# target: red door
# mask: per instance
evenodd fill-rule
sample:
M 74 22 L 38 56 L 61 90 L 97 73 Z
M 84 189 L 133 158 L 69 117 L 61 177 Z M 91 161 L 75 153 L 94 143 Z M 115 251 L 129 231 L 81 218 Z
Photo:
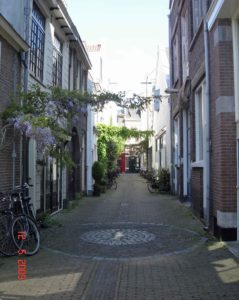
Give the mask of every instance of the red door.
M 126 169 L 126 162 L 125 153 L 122 153 L 120 156 L 121 160 L 120 161 L 120 171 L 125 173 Z

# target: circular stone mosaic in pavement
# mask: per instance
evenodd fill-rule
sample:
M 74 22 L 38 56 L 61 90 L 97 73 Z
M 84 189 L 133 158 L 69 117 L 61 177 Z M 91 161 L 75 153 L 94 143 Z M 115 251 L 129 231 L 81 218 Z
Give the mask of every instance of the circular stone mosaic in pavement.
M 107 230 L 102 230 L 92 231 L 84 233 L 81 237 L 81 239 L 87 242 L 112 246 L 131 245 L 143 243 L 146 243 L 150 241 L 155 239 L 155 235 L 151 233 L 142 230 L 128 229 L 105 229 Z
M 78 223 L 73 226 L 66 224 L 62 227 L 56 227 L 47 229 L 46 233 L 43 239 L 43 248 L 54 251 L 81 258 L 91 259 L 127 259 L 148 257 L 158 255 L 168 255 L 182 253 L 191 251 L 206 240 L 193 231 L 165 224 L 143 223 L 131 223 L 123 222 L 121 223 L 86 223 L 82 224 Z

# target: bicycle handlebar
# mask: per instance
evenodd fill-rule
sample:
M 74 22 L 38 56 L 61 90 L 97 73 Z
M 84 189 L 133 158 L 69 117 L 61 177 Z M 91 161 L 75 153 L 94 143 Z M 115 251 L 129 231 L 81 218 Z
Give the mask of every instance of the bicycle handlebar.
M 32 187 L 34 186 L 30 184 L 29 185 L 26 181 L 23 185 L 15 186 L 15 189 L 30 189 L 28 188 Z

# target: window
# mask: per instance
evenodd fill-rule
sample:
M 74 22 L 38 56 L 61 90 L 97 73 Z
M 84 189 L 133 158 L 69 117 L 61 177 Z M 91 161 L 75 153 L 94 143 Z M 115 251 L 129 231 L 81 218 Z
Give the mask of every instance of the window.
M 31 37 L 30 63 L 30 69 L 34 76 L 38 79 L 42 81 L 43 79 L 43 75 L 44 55 L 44 51 L 45 29 L 45 19 L 44 17 L 35 4 L 33 6 L 32 18 Z
M 79 89 L 79 73 L 80 63 L 78 59 L 77 60 L 77 55 L 75 50 L 74 49 L 73 56 L 73 89 L 75 90 Z
M 155 142 L 155 151 L 158 152 L 159 150 L 159 139 L 156 139 Z
M 62 86 L 62 48 L 62 44 L 59 39 L 55 36 L 54 38 L 53 55 L 53 86 Z
M 82 71 L 82 62 L 80 61 L 78 61 L 78 68 L 77 72 L 78 80 L 77 78 L 78 89 L 81 90 L 82 90 L 81 83 L 82 77 L 82 73 L 81 75 Z
M 159 143 L 160 159 L 160 160 L 159 164 L 160 168 L 165 168 L 167 167 L 166 156 L 166 132 L 165 132 L 160 136 Z
M 205 95 L 204 97 L 205 89 L 205 82 L 203 82 L 196 91 L 195 96 L 195 135 L 196 155 L 196 161 L 201 161 L 203 160 L 204 134 L 204 104 L 203 106 Z
M 166 76 L 165 74 L 165 80 L 167 89 L 169 86 L 170 88 L 170 76 L 168 73 Z
M 81 89 L 84 93 L 87 89 L 87 71 L 86 70 L 82 70 L 82 75 L 81 79 L 82 78 L 81 85 Z
M 179 76 L 178 71 L 178 40 L 177 35 L 174 39 L 173 44 L 173 82 L 175 83 L 178 79 L 178 74 Z
M 174 164 L 175 166 L 179 166 L 180 164 L 180 147 L 179 130 L 180 126 L 179 125 L 179 117 L 177 116 L 174 120 L 173 126 L 174 130 L 174 150 Z
M 195 34 L 199 27 L 201 23 L 203 18 L 205 15 L 206 14 L 208 5 L 207 0 L 193 0 L 192 11 L 193 9 L 193 34 Z
M 182 42 L 181 46 L 182 56 L 182 70 L 183 82 L 189 74 L 188 54 L 188 37 L 187 18 L 187 14 L 186 12 L 183 16 L 182 14 L 181 23 L 181 28 Z

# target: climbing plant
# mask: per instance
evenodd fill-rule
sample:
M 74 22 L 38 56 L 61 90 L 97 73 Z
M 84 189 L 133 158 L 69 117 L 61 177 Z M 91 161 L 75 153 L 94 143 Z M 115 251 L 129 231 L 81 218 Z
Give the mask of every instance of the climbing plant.
M 123 152 L 125 143 L 128 138 L 145 139 L 153 134 L 153 131 L 141 131 L 136 129 L 132 129 L 125 127 L 120 127 L 102 124 L 98 124 L 97 127 L 97 138 L 98 136 L 97 143 L 98 155 L 98 159 L 104 164 L 105 168 L 112 165 L 112 161 L 117 158 L 118 155 Z M 114 153 L 114 159 L 112 159 L 111 153 Z M 112 149 L 110 154 L 109 148 Z M 108 153 L 107 151 L 108 148 Z
M 110 170 L 108 171 L 115 169 L 115 162 L 119 154 L 118 148 L 117 146 L 117 142 L 111 140 L 106 144 L 106 148 L 107 166 L 107 170 Z
M 36 140 L 37 148 L 38 152 L 43 153 L 47 153 L 53 156 L 60 156 L 63 161 L 68 165 L 72 165 L 69 155 L 62 146 L 71 136 L 71 131 L 72 125 L 77 126 L 80 121 L 80 112 L 86 113 L 86 108 L 88 104 L 96 110 L 101 110 L 107 102 L 112 101 L 116 102 L 120 106 L 129 109 L 133 108 L 138 110 L 142 110 L 150 102 L 150 98 L 144 98 L 136 95 L 130 100 L 124 100 L 124 95 L 105 92 L 96 95 L 85 92 L 64 90 L 59 87 L 52 87 L 47 91 L 42 91 L 39 85 L 33 85 L 31 89 L 27 92 L 20 94 L 20 101 L 14 100 L 10 104 L 1 115 L 2 119 L 6 126 L 12 125 L 16 129 L 29 138 Z M 121 148 L 124 139 L 128 134 L 127 130 L 123 128 L 118 138 L 117 147 Z M 105 153 L 105 151 L 100 144 L 100 153 Z M 58 150 L 60 146 L 61 151 Z

